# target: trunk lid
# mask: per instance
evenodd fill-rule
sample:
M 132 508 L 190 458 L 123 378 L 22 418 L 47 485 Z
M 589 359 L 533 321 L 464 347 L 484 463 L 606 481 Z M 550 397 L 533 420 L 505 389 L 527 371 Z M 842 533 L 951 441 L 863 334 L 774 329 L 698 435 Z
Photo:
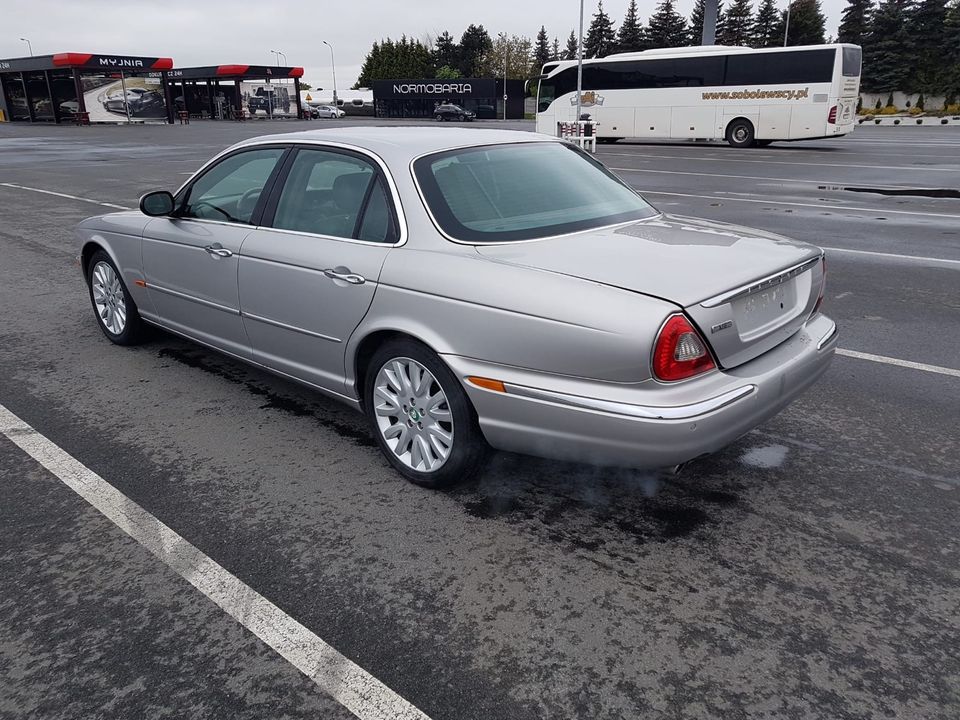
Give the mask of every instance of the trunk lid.
M 810 315 L 819 294 L 822 269 L 820 248 L 768 233 L 712 221 L 674 216 L 662 216 L 624 226 L 523 243 L 477 246 L 477 253 L 493 260 L 576 277 L 664 299 L 683 307 L 711 346 L 721 366 L 730 368 L 756 357 L 791 336 Z

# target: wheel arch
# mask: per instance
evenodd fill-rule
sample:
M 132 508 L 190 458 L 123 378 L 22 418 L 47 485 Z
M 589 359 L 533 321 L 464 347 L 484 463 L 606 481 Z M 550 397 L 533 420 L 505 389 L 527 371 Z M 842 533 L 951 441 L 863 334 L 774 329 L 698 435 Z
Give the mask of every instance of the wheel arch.
M 377 349 L 390 340 L 400 339 L 411 340 L 424 346 L 433 352 L 446 364 L 436 342 L 430 342 L 425 340 L 417 334 L 403 329 L 388 327 L 371 329 L 358 337 L 351 338 L 346 368 L 349 374 L 346 379 L 348 386 L 352 384 L 359 403 L 363 408 L 365 402 L 364 393 L 364 381 L 369 363 Z

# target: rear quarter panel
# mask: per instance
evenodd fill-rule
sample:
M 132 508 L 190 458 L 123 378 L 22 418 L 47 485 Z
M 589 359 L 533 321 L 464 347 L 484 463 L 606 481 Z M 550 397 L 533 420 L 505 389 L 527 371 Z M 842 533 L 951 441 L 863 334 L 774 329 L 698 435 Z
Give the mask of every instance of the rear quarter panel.
M 381 273 L 381 283 L 367 316 L 352 337 L 347 349 L 347 374 L 352 375 L 352 360 L 362 339 L 374 332 L 393 329 L 416 337 L 441 354 L 449 354 L 553 374 L 623 383 L 641 382 L 650 378 L 649 360 L 655 335 L 666 316 L 679 308 L 658 299 L 563 275 L 509 265 L 479 256 L 471 246 L 447 252 L 402 247 L 390 253 Z

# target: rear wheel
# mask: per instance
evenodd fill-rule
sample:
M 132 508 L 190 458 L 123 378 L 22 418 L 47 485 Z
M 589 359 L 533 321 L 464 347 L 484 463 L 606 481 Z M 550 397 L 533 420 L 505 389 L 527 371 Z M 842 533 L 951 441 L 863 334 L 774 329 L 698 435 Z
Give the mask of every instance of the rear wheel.
M 143 337 L 143 324 L 139 316 L 137 308 L 109 255 L 100 249 L 91 257 L 87 271 L 88 290 L 100 329 L 109 340 L 119 345 L 136 345 Z
M 440 488 L 469 478 L 481 469 L 487 448 L 468 399 L 459 381 L 434 352 L 416 341 L 403 339 L 389 341 L 376 350 L 368 365 L 364 385 L 365 411 L 380 449 L 398 472 L 414 483 L 429 488 Z
M 742 118 L 738 118 L 730 123 L 727 129 L 726 138 L 727 141 L 732 147 L 741 148 L 751 147 L 754 143 L 754 127 L 750 121 Z

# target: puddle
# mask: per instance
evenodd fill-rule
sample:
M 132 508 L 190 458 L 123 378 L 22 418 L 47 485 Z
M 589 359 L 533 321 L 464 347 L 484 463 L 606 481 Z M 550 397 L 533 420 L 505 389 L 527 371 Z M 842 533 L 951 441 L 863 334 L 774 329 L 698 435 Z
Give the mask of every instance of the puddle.
M 744 464 L 754 467 L 766 469 L 775 468 L 780 466 L 785 462 L 788 452 L 788 447 L 781 445 L 769 445 L 760 447 L 753 448 L 745 452 L 740 459 Z
M 878 188 L 832 185 L 822 185 L 817 188 L 821 190 L 843 191 L 878 194 L 888 196 L 904 196 L 936 198 L 960 199 L 960 190 L 940 188 Z

